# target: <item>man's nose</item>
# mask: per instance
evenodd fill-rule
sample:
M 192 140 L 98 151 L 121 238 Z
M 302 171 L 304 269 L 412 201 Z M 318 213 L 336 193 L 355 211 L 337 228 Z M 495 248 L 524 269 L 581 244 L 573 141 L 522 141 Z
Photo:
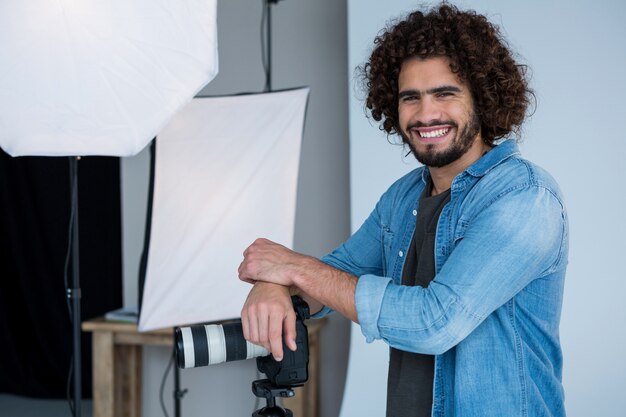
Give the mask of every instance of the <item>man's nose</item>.
M 417 108 L 416 117 L 417 120 L 426 125 L 428 125 L 431 121 L 436 120 L 442 120 L 442 115 L 441 106 L 431 97 L 427 96 L 421 99 Z

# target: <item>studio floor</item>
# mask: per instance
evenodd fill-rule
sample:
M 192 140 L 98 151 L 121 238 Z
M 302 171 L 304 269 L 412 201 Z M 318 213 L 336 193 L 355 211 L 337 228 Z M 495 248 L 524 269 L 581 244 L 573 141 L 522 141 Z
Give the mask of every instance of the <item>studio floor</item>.
M 0 417 L 69 417 L 72 415 L 67 400 L 58 400 L 36 399 L 7 394 L 0 394 Z M 92 404 L 91 400 L 82 400 L 82 417 L 91 417 L 92 413 Z

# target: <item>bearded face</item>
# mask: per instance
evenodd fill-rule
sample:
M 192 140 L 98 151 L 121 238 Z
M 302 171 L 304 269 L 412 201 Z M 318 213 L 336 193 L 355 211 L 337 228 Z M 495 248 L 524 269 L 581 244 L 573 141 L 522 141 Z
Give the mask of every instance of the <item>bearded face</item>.
M 401 135 L 418 161 L 429 167 L 439 168 L 448 165 L 461 158 L 475 146 L 482 146 L 480 135 L 480 122 L 474 110 L 473 101 L 467 84 L 460 81 L 450 69 L 449 60 L 443 57 L 437 57 L 426 59 L 410 58 L 402 66 L 399 78 L 399 97 L 398 110 Z

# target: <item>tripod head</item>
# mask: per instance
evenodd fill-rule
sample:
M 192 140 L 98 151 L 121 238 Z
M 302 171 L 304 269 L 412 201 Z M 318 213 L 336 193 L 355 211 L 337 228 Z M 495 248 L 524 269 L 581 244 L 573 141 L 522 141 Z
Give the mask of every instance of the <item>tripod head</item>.
M 286 387 L 276 387 L 268 379 L 254 381 L 252 384 L 252 391 L 257 397 L 266 399 L 266 406 L 256 411 L 252 414 L 252 417 L 293 417 L 293 413 L 289 410 L 276 405 L 275 397 L 289 398 L 295 395 L 294 391 L 290 388 Z
M 276 405 L 275 397 L 289 398 L 295 395 L 292 388 L 302 386 L 308 379 L 308 362 L 309 358 L 308 341 L 308 332 L 304 320 L 310 317 L 308 305 L 300 297 L 291 297 L 296 315 L 296 351 L 292 351 L 283 343 L 284 356 L 282 361 L 278 362 L 270 355 L 262 357 L 257 357 L 257 367 L 260 372 L 265 373 L 268 379 L 259 380 L 252 382 L 252 390 L 255 396 L 266 399 L 267 406 L 254 412 L 251 417 L 293 417 L 293 413 L 289 410 Z

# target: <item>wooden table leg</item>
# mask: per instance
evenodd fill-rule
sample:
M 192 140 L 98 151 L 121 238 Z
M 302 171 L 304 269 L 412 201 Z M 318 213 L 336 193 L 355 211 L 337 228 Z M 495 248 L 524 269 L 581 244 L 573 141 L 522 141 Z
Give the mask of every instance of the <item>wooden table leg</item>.
M 127 417 L 141 417 L 142 403 L 142 347 L 139 345 L 115 345 L 115 379 L 116 383 L 115 394 L 115 404 L 116 416 Z
M 310 379 L 315 382 L 305 386 L 302 388 L 307 390 L 306 395 L 303 395 L 304 399 L 305 415 L 309 417 L 318 417 L 319 415 L 319 368 L 319 333 L 316 332 L 315 336 L 310 339 L 310 350 L 309 365 Z
M 82 323 L 82 330 L 92 332 L 93 372 L 93 398 L 92 413 L 93 417 L 141 417 L 142 409 L 142 360 L 143 346 L 147 345 L 164 346 L 172 347 L 172 329 L 164 329 L 143 333 L 137 332 L 137 326 L 133 324 L 110 321 L 100 317 Z
M 114 353 L 113 332 L 102 331 L 93 333 L 92 345 L 93 379 L 93 417 L 114 417 Z

